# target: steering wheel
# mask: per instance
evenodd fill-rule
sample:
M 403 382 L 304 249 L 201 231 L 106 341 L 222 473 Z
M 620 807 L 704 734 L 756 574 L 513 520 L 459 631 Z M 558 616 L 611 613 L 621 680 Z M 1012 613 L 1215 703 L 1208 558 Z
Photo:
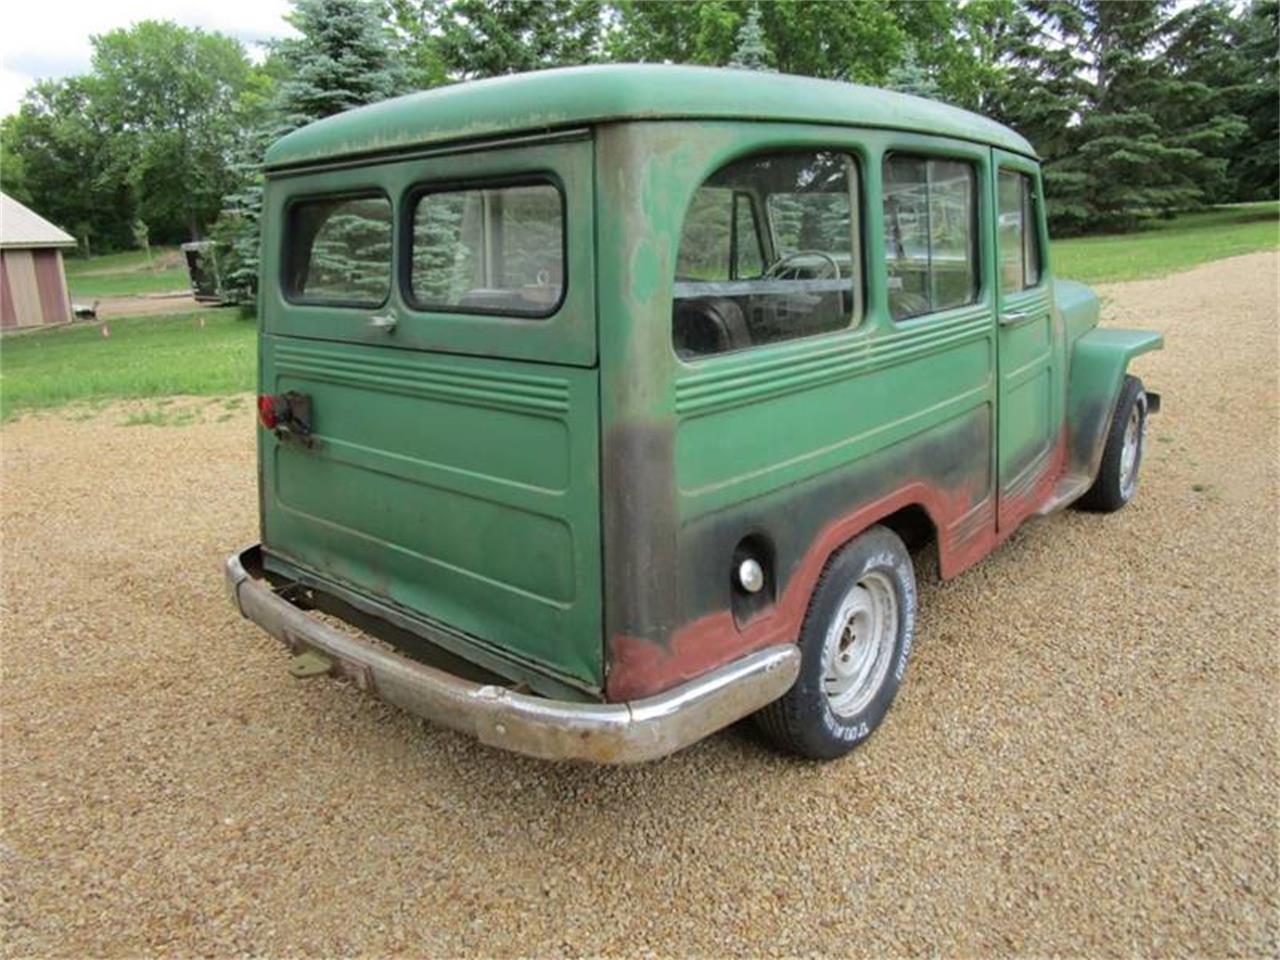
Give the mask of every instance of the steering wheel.
M 838 262 L 828 253 L 815 250 L 800 250 L 784 256 L 772 264 L 764 273 L 765 278 L 781 278 L 786 271 L 791 270 L 798 272 L 801 266 L 799 262 L 805 258 L 817 258 L 825 261 L 830 267 L 832 278 L 838 281 L 842 278 Z M 823 279 L 823 277 L 815 277 L 812 279 Z M 798 276 L 791 279 L 799 279 Z

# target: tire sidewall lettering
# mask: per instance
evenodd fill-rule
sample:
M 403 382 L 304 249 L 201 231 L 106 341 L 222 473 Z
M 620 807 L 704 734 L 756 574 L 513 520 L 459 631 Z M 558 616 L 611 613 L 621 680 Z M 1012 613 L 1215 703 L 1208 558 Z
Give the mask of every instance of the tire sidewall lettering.
M 821 615 L 813 625 L 806 623 L 806 647 L 803 651 L 802 676 L 796 689 L 808 703 L 827 736 L 851 747 L 870 736 L 882 721 L 906 672 L 914 640 L 914 624 L 917 607 L 917 593 L 910 557 L 895 535 L 884 527 L 873 527 L 845 547 L 835 556 L 813 599 L 818 604 L 813 612 Z M 831 709 L 822 685 L 822 643 L 839 599 L 850 584 L 876 571 L 888 574 L 898 600 L 898 627 L 890 667 L 880 688 L 862 711 L 850 717 L 839 717 Z

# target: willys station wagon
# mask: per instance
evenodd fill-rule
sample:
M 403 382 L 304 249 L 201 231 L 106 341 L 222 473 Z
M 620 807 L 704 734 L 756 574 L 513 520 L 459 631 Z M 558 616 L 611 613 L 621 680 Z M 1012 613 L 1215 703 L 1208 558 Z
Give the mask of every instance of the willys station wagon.
M 877 728 L 896 693 L 911 651 L 917 600 L 912 555 L 935 548 L 941 577 L 960 575 L 1031 517 L 1072 503 L 1114 511 L 1134 496 L 1146 418 L 1159 404 L 1126 369 L 1133 356 L 1161 346 L 1158 334 L 1097 327 L 1100 302 L 1085 286 L 1053 278 L 1039 165 L 1030 144 L 1000 124 L 932 101 L 850 85 L 759 73 L 678 67 L 618 66 L 558 70 L 460 85 L 380 103 L 317 122 L 279 140 L 266 155 L 260 312 L 260 544 L 229 558 L 225 569 L 237 609 L 292 648 L 294 675 L 338 675 L 394 704 L 492 745 L 540 757 L 619 762 L 659 758 L 751 713 L 779 747 L 811 758 L 839 757 Z

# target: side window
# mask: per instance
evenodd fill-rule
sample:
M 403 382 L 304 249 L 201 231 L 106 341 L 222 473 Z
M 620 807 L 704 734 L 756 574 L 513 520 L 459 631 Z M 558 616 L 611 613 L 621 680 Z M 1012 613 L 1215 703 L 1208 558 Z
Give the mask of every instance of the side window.
M 703 185 L 696 191 L 685 218 L 677 260 L 676 281 L 725 281 L 759 276 L 764 267 L 761 241 L 750 195 L 725 187 Z
M 369 307 L 377 307 L 385 301 L 390 289 L 392 215 L 390 202 L 383 196 L 350 196 L 338 198 L 318 198 L 297 202 L 288 207 L 284 287 L 287 298 L 297 302 Z
M 1001 267 L 1001 290 L 1006 293 L 1013 293 L 1036 286 L 1040 280 L 1041 262 L 1036 214 L 1034 181 L 1025 173 L 1001 170 L 998 180 L 1000 259 Z
M 420 309 L 540 317 L 550 316 L 561 303 L 564 286 L 564 227 L 563 202 L 559 190 L 550 182 L 485 188 L 461 189 L 421 193 L 412 204 L 409 292 L 413 306 Z
M 833 253 L 847 259 L 852 253 L 851 205 L 846 194 L 810 194 L 798 191 L 772 193 L 768 199 L 768 211 L 778 255 L 782 257 L 794 257 L 808 251 Z
M 884 162 L 884 231 L 890 314 L 896 321 L 976 302 L 979 290 L 977 252 L 977 180 L 974 166 L 966 162 L 892 154 Z
M 847 329 L 861 313 L 862 266 L 857 205 L 857 168 L 850 155 L 823 151 L 767 154 L 736 161 L 713 174 L 695 194 L 686 213 L 676 265 L 673 311 L 673 343 L 679 356 L 693 358 Z
M 731 232 L 733 220 L 733 191 L 727 188 L 702 186 L 695 192 L 685 217 L 677 259 L 676 276 L 678 281 L 721 281 L 730 279 L 730 266 Z
M 734 233 L 732 238 L 733 254 L 733 278 L 738 279 L 759 277 L 763 273 L 765 266 L 760 227 L 750 194 L 734 193 Z

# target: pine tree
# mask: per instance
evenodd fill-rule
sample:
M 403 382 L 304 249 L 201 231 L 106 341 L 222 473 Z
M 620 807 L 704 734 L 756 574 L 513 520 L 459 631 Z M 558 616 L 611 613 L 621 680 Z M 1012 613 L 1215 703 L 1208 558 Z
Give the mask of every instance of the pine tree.
M 758 3 L 753 2 L 737 33 L 736 47 L 728 62 L 729 66 L 738 68 L 769 72 L 774 72 L 774 58 L 767 42 L 761 20 L 761 11 Z
M 1280 192 L 1280 86 L 1280 4 L 1275 0 L 1253 0 L 1237 22 L 1234 45 L 1238 53 L 1238 61 L 1247 71 L 1237 88 L 1233 107 L 1244 119 L 1248 126 L 1243 146 L 1234 152 L 1228 166 L 1228 177 L 1232 185 L 1232 200 L 1276 199 Z
M 1162 58 L 1167 69 L 1183 84 L 1179 96 L 1162 99 L 1157 106 L 1165 124 L 1192 138 L 1201 151 L 1218 158 L 1218 179 L 1205 185 L 1213 202 L 1274 197 L 1280 180 L 1280 132 L 1276 129 L 1280 111 L 1280 77 L 1276 76 L 1280 37 L 1277 33 L 1277 0 L 1256 0 L 1243 10 L 1227 0 L 1208 0 L 1179 11 L 1170 23 L 1171 38 Z
M 1169 0 L 1135 0 L 1117 4 L 1102 0 L 1028 0 L 1013 54 L 1012 78 L 998 114 L 1029 137 L 1046 162 L 1046 190 L 1053 227 L 1061 233 L 1129 229 L 1152 217 L 1166 215 L 1210 201 L 1226 166 L 1222 155 L 1244 128 L 1238 118 L 1219 109 L 1217 89 L 1200 82 L 1168 55 L 1175 31 Z
M 941 99 L 941 88 L 930 71 L 919 63 L 914 44 L 909 44 L 906 49 L 902 63 L 889 72 L 887 83 L 889 89 L 931 99 Z
M 270 128 L 265 123 L 247 130 L 232 160 L 232 169 L 241 185 L 223 198 L 223 210 L 210 232 L 221 274 L 223 287 L 222 294 L 228 300 L 242 304 L 248 312 L 255 302 L 259 268 L 260 222 L 263 199 L 263 181 L 261 165 L 266 149 L 274 139 Z
M 282 41 L 275 48 L 284 65 L 286 80 L 280 85 L 275 132 L 278 136 L 316 120 L 402 93 L 405 80 L 387 29 L 383 23 L 381 5 L 367 0 L 294 0 L 294 12 L 287 18 L 302 36 Z
M 402 93 L 406 79 L 383 21 L 381 7 L 367 0 L 294 0 L 294 10 L 287 18 L 301 36 L 277 42 L 271 55 L 280 59 L 282 80 L 261 124 L 247 138 L 236 161 L 244 186 L 224 197 L 224 212 L 213 234 L 224 245 L 223 258 L 228 294 L 245 305 L 256 299 L 262 204 L 262 157 L 267 147 L 279 137 L 318 119 Z M 383 236 L 382 228 L 375 224 L 358 224 L 354 215 L 347 225 L 353 233 Z
M 468 195 L 460 192 L 427 195 L 419 203 L 414 214 L 413 237 L 413 267 L 411 272 L 414 296 L 425 302 L 456 302 L 459 289 L 466 289 L 474 263 L 474 251 L 462 233 Z

